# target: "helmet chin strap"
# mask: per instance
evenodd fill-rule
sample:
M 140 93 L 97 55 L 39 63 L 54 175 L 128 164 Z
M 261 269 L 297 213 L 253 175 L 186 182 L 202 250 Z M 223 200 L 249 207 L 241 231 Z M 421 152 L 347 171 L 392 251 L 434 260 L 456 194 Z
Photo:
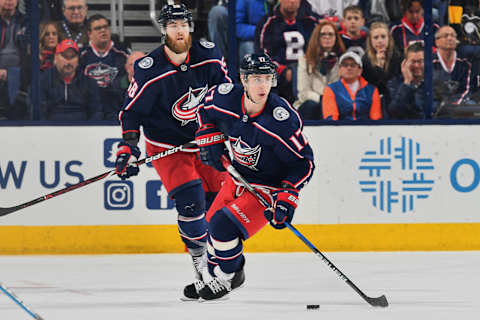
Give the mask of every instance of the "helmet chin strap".
M 245 84 L 245 92 L 246 96 L 252 103 L 257 104 L 259 103 L 255 101 L 254 101 L 252 97 L 251 98 L 248 92 L 248 86 L 249 85 Z

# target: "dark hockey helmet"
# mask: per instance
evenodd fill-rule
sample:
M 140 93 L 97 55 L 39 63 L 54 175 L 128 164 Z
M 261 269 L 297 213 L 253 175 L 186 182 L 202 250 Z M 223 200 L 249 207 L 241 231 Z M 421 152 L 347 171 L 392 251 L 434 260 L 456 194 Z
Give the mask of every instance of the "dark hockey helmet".
M 164 29 L 169 21 L 180 20 L 184 20 L 188 21 L 191 29 L 193 28 L 193 20 L 191 12 L 187 8 L 184 4 L 167 4 L 162 8 L 160 13 L 160 17 L 158 21 Z
M 254 53 L 245 55 L 241 63 L 240 68 L 240 73 L 246 81 L 249 74 L 273 74 L 273 81 L 272 86 L 276 86 L 277 81 L 276 66 L 268 55 L 264 53 Z

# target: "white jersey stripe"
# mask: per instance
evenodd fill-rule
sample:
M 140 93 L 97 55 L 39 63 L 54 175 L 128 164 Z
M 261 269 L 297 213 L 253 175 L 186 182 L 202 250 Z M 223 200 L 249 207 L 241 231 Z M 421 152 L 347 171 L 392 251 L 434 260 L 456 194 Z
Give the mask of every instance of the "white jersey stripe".
M 240 116 L 237 114 L 233 112 L 220 108 L 217 106 L 212 104 L 212 105 L 205 106 L 202 108 L 207 109 L 213 109 L 218 111 L 232 116 L 238 119 L 240 119 Z
M 252 123 L 252 124 L 259 129 L 269 135 L 281 142 L 284 145 L 293 153 L 299 158 L 302 159 L 305 157 L 297 152 L 286 143 L 281 137 L 274 133 L 268 130 L 259 124 L 255 122 Z
M 143 85 L 141 89 L 132 100 L 124 109 L 125 110 L 129 110 L 136 101 L 141 95 L 143 92 L 150 84 L 168 76 L 178 72 L 177 70 L 174 70 L 167 72 L 150 80 Z

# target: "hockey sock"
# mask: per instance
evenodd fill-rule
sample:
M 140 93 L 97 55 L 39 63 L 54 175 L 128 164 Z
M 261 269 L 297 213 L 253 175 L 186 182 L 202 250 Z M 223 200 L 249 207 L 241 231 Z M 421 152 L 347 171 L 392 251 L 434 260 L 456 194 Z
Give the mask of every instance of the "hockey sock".
M 226 273 L 231 273 L 239 271 L 244 266 L 243 245 L 240 235 L 241 234 L 237 227 L 226 215 L 221 209 L 214 214 L 209 223 L 209 239 L 215 251 L 216 260 L 221 270 Z
M 180 236 L 192 255 L 201 255 L 205 249 L 207 234 L 207 224 L 205 218 L 205 195 L 201 183 L 182 190 L 175 193 L 176 208 L 178 212 L 178 227 Z
M 208 236 L 207 241 L 207 265 L 209 274 L 213 277 L 215 276 L 214 269 L 218 264 L 217 261 L 215 254 L 215 249 L 214 249 L 210 238 Z

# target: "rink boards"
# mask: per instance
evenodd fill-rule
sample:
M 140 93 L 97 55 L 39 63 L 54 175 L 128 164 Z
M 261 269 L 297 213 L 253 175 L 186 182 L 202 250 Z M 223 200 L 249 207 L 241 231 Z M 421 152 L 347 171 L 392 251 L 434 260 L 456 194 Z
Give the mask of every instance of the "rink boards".
M 480 217 L 478 213 L 480 174 L 479 134 L 480 127 L 472 125 L 429 126 L 326 126 L 306 127 L 305 132 L 314 150 L 316 170 L 311 182 L 301 193 L 299 206 L 293 222 L 301 232 L 321 250 L 330 251 L 453 250 L 480 250 Z M 0 253 L 7 254 L 182 252 L 184 249 L 177 232 L 175 208 L 153 168 L 142 167 L 140 175 L 129 181 L 123 182 L 116 177 L 109 178 L 0 218 Z M 116 145 L 119 141 L 120 131 L 119 127 L 41 127 L 1 127 L 0 143 L 2 150 L 0 161 L 0 207 L 9 207 L 31 200 L 112 169 L 114 165 Z M 246 243 L 247 251 L 307 251 L 306 246 L 288 230 L 277 231 L 268 226 Z

